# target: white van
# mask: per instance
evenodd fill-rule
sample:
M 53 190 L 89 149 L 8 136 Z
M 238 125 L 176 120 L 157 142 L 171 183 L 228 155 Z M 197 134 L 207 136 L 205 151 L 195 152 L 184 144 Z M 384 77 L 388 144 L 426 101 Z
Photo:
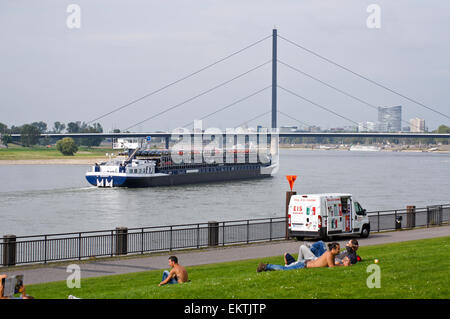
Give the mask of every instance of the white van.
M 304 237 L 310 237 L 321 238 L 325 240 L 335 236 L 358 235 L 364 238 L 368 237 L 370 232 L 370 223 L 365 209 L 362 208 L 358 202 L 353 199 L 351 194 L 304 194 L 302 195 L 294 195 L 290 198 L 288 213 L 288 224 L 289 236 L 294 237 L 302 241 Z

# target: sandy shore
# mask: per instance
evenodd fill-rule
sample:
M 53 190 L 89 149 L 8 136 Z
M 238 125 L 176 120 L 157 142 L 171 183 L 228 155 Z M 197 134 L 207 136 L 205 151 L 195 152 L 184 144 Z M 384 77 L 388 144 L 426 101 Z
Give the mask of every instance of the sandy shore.
M 57 164 L 62 165 L 92 165 L 97 162 L 105 161 L 104 157 L 99 158 L 84 158 L 72 159 L 68 158 L 60 159 L 48 159 L 26 160 L 0 160 L 0 165 L 53 165 Z

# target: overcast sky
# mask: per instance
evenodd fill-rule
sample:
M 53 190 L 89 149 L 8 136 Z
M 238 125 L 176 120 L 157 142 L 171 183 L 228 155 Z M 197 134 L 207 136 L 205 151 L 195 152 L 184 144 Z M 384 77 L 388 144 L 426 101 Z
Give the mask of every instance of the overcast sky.
M 279 34 L 353 70 L 413 98 L 442 113 L 450 114 L 450 1 L 398 0 L 394 1 L 334 0 L 197 0 L 193 1 L 169 0 L 152 1 L 122 0 L 45 0 L 35 1 L 1 0 L 0 8 L 0 121 L 10 126 L 44 120 L 51 128 L 54 122 L 89 121 L 199 69 L 271 34 L 275 26 Z M 122 130 L 232 78 L 271 59 L 271 39 L 195 76 L 100 120 L 106 132 L 118 127 Z M 403 105 L 403 121 L 414 117 L 425 118 L 427 127 L 434 129 L 441 124 L 450 124 L 448 119 L 366 82 L 279 39 L 278 44 L 278 59 L 377 106 Z M 134 127 L 132 131 L 170 130 L 212 112 L 271 84 L 271 68 L 270 64 L 159 117 Z M 356 122 L 377 120 L 376 110 L 342 95 L 279 64 L 278 84 L 336 112 Z M 278 95 L 279 110 L 306 123 L 327 128 L 354 124 L 279 90 Z M 271 91 L 267 90 L 204 121 L 204 127 L 233 127 L 271 109 Z M 370 14 L 367 9 L 373 2 L 381 7 L 381 28 L 368 28 L 366 22 Z M 81 27 L 72 29 L 67 26 L 69 4 L 78 4 L 81 9 Z M 247 124 L 270 126 L 270 113 Z M 278 114 L 279 125 L 299 125 L 295 121 Z

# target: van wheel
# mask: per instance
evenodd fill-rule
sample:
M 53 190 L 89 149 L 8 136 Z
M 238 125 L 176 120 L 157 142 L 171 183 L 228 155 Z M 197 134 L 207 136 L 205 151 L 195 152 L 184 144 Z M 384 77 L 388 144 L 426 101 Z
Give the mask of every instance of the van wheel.
M 364 225 L 362 229 L 360 237 L 362 238 L 366 238 L 369 237 L 370 231 L 370 227 L 368 225 Z
M 297 241 L 303 241 L 304 239 L 304 237 L 302 236 L 296 236 Z

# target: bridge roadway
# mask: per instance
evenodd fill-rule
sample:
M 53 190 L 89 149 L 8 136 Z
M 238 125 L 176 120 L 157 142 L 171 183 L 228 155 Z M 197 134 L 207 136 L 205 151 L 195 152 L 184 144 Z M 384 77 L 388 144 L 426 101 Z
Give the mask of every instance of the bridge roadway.
M 276 134 L 280 137 L 339 137 L 343 138 L 348 137 L 356 137 L 385 138 L 450 138 L 450 133 L 409 133 L 405 132 L 395 133 L 365 132 L 280 132 Z M 115 138 L 128 138 L 139 137 L 144 138 L 148 136 L 166 138 L 166 139 L 178 134 L 179 133 L 159 132 L 148 132 L 138 133 L 133 133 L 57 133 L 44 133 L 39 136 L 42 138 L 60 138 L 69 137 L 73 138 L 90 137 Z M 266 134 L 263 132 L 258 133 L 256 132 L 247 132 L 243 133 L 237 133 L 232 135 L 249 135 Z M 20 138 L 22 134 L 11 134 L 11 137 L 15 139 Z M 191 133 L 191 136 L 200 134 L 201 135 L 205 133 Z M 271 134 L 269 130 L 267 134 Z
M 272 256 L 280 256 L 278 263 L 282 264 L 284 251 L 296 254 L 301 243 L 295 240 L 282 240 L 268 242 L 239 245 L 191 250 L 178 250 L 170 252 L 158 253 L 118 258 L 100 258 L 89 261 L 71 261 L 63 263 L 57 263 L 42 265 L 31 265 L 11 267 L 4 269 L 0 268 L 0 273 L 9 275 L 24 274 L 25 285 L 67 280 L 69 275 L 66 271 L 68 264 L 78 264 L 81 269 L 81 278 L 96 277 L 154 270 L 168 269 L 168 257 L 175 254 L 179 259 L 180 265 L 191 266 L 251 259 L 255 259 L 255 271 L 259 261 L 264 262 L 264 258 Z M 436 227 L 375 233 L 371 233 L 367 239 L 358 239 L 360 247 L 389 243 L 449 236 L 450 234 L 450 225 Z M 340 238 L 341 248 L 350 238 Z M 381 261 L 383 256 L 378 256 Z M 364 258 L 363 252 L 360 257 Z

